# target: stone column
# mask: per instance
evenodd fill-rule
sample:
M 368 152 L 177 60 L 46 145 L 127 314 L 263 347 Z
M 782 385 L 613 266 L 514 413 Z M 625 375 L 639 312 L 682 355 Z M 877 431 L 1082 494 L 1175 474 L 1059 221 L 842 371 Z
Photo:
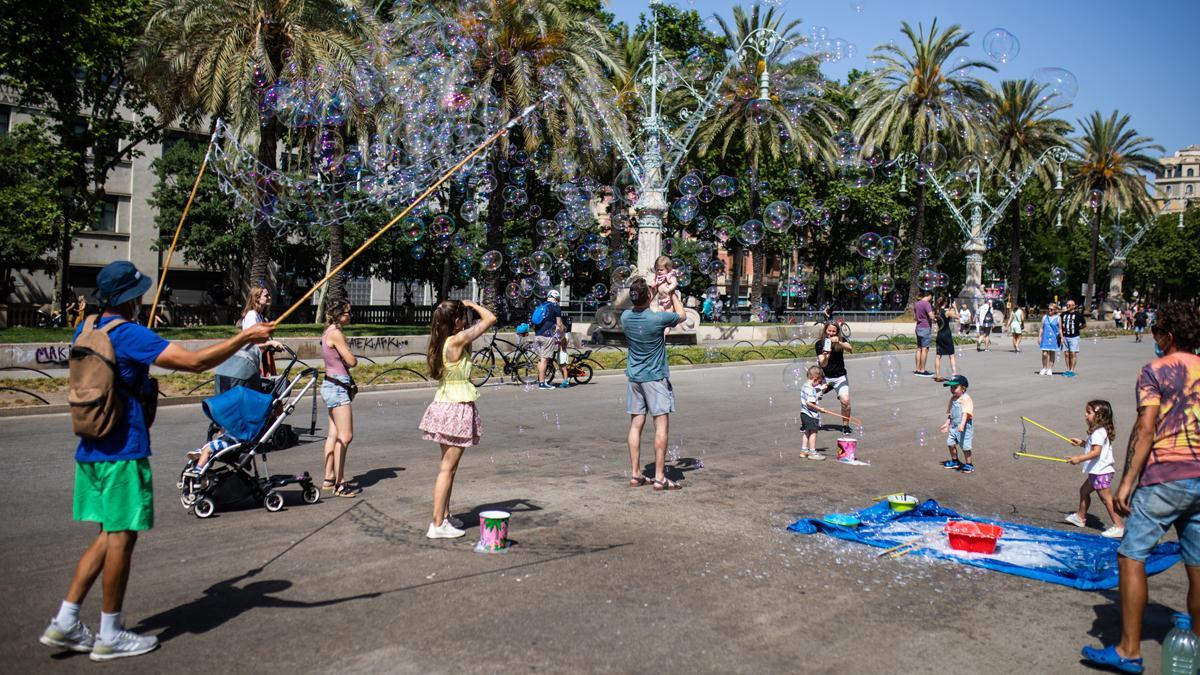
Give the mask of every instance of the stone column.
M 1125 259 L 1121 257 L 1114 257 L 1109 267 L 1109 288 L 1107 297 L 1101 307 L 1103 318 L 1108 319 L 1113 311 L 1119 311 L 1125 303 L 1123 296 L 1123 278 L 1125 267 Z
M 976 301 L 983 296 L 982 287 L 982 257 L 986 247 L 982 238 L 974 237 L 964 244 L 964 250 L 966 254 L 966 277 L 964 286 L 958 296 L 960 301 L 969 301 L 971 307 L 975 306 Z

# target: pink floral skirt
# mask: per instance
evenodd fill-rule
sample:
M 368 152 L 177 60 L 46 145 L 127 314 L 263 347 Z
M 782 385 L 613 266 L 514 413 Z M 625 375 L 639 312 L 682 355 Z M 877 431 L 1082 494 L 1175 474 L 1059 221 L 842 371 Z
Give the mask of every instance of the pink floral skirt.
M 472 447 L 480 442 L 482 427 L 479 415 L 474 402 L 440 402 L 434 401 L 427 407 L 419 427 L 424 433 L 422 438 L 436 443 L 459 447 Z

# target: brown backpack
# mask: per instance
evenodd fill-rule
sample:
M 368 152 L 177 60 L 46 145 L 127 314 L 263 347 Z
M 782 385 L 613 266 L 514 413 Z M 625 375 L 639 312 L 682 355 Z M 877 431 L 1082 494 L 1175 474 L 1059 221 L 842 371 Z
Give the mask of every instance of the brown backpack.
M 74 434 L 84 438 L 99 439 L 109 434 L 124 414 L 125 403 L 118 392 L 118 388 L 126 388 L 120 374 L 109 332 L 127 321 L 117 318 L 96 331 L 97 315 L 87 317 L 80 334 L 71 347 L 69 355 L 69 383 L 68 398 Z

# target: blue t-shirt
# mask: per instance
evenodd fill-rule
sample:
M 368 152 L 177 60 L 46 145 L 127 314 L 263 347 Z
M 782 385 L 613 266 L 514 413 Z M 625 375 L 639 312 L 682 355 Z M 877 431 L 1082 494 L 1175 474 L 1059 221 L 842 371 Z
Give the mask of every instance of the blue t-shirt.
M 641 310 L 627 309 L 621 315 L 621 323 L 628 346 L 626 374 L 630 382 L 647 382 L 665 379 L 670 375 L 666 355 L 664 329 L 675 326 L 684 319 L 674 312 L 655 312 L 648 309 Z
M 547 300 L 545 316 L 542 324 L 536 329 L 536 335 L 543 337 L 554 337 L 557 327 L 556 319 L 561 315 L 561 309 L 558 303 L 552 302 Z
M 146 425 L 140 399 L 127 396 L 126 391 L 144 391 L 148 384 L 149 367 L 168 345 L 168 341 L 146 328 L 131 322 L 126 322 L 109 332 L 121 377 L 127 387 L 117 390 L 124 403 L 125 416 L 106 437 L 99 439 L 80 438 L 74 459 L 80 462 L 135 460 L 145 458 L 151 454 L 149 434 Z M 119 317 L 113 316 L 103 316 L 97 323 L 97 330 Z M 83 323 L 76 328 L 74 340 L 82 332 Z

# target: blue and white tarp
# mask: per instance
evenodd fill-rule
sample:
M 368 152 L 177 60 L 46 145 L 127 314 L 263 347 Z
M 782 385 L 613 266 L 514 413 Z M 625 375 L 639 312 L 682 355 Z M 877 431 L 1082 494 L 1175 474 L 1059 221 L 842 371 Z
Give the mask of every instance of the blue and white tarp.
M 830 536 L 886 549 L 921 537 L 918 547 L 912 554 L 945 559 L 965 564 L 1058 584 L 1082 590 L 1114 589 L 1118 584 L 1117 540 L 1077 531 L 1065 531 L 975 517 L 965 517 L 929 499 L 907 513 L 894 513 L 885 500 L 852 515 L 863 521 L 858 528 L 838 526 L 816 518 L 801 519 L 789 526 L 789 530 L 801 534 L 825 533 Z M 951 549 L 946 535 L 942 534 L 943 527 L 949 520 L 969 520 L 997 525 L 1004 529 L 993 554 L 972 553 Z M 1164 571 L 1180 560 L 1179 543 L 1171 541 L 1156 545 L 1146 563 L 1147 574 L 1154 574 Z

